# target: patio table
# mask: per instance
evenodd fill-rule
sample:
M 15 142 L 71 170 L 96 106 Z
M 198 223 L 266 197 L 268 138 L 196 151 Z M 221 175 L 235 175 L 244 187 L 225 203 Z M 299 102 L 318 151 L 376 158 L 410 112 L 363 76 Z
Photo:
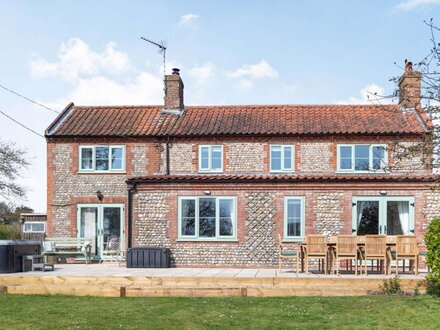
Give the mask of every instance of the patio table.
M 327 264 L 329 268 L 328 270 L 331 274 L 333 263 L 333 258 L 336 248 L 336 237 L 332 236 L 333 237 L 328 237 L 327 242 L 327 246 L 330 251 Z M 396 236 L 386 236 L 386 242 L 389 260 L 391 260 L 391 251 L 395 250 L 396 244 Z M 304 249 L 306 248 L 307 244 L 304 242 L 300 243 L 301 265 L 301 272 L 304 272 L 304 257 L 305 253 Z M 365 247 L 365 236 L 357 236 L 357 246 L 361 249 Z M 390 264 L 388 261 L 388 266 L 387 272 L 390 268 Z M 319 269 L 321 268 L 319 260 Z

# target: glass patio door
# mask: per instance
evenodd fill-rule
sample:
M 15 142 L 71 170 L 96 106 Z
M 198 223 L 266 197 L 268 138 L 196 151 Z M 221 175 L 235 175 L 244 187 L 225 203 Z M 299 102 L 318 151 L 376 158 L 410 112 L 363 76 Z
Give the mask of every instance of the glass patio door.
M 123 213 L 124 209 L 122 204 L 80 204 L 78 208 L 77 233 L 78 237 L 85 238 L 93 238 L 91 255 L 101 259 L 102 255 L 102 252 L 106 247 L 110 239 L 119 239 L 121 250 L 124 245 L 124 217 Z
M 414 197 L 391 197 L 383 196 L 369 197 L 353 197 L 352 226 L 352 233 L 358 235 L 378 234 L 395 235 L 407 235 L 414 234 Z

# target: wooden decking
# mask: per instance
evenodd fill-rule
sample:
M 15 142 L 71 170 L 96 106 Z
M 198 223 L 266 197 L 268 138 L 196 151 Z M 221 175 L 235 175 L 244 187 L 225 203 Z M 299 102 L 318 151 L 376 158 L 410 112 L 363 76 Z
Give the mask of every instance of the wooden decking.
M 156 269 L 128 269 L 114 265 L 56 265 L 56 270 L 52 272 L 31 272 L 0 275 L 0 288 L 10 294 L 64 294 L 68 295 L 118 297 L 180 296 L 195 297 L 255 296 L 350 296 L 371 294 L 379 291 L 379 285 L 383 284 L 383 280 L 392 276 L 373 275 L 363 276 L 346 275 L 298 274 L 284 271 L 280 274 L 274 269 L 208 269 L 186 268 Z M 417 286 L 422 294 L 425 290 L 424 283 L 424 273 L 418 276 L 410 275 L 400 275 L 402 289 L 412 293 Z

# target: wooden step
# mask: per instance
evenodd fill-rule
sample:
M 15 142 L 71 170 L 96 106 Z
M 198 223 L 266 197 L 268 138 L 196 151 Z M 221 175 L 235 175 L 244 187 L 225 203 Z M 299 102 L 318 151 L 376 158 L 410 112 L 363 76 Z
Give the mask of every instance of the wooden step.
M 8 286 L 6 290 L 7 294 L 22 294 L 31 295 L 35 294 L 40 295 L 54 295 L 58 294 L 76 296 L 85 296 L 108 297 L 120 297 L 124 295 L 121 292 L 121 287 L 107 286 L 78 285 L 36 285 L 26 284 L 24 285 L 16 285 Z

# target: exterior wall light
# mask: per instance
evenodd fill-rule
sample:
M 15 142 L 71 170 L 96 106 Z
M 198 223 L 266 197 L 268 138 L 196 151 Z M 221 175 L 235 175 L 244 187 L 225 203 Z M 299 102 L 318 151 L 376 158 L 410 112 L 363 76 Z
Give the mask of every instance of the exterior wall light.
M 100 202 L 102 201 L 104 197 L 103 193 L 99 190 L 96 192 L 96 195 L 98 199 Z
M 207 190 L 205 190 L 204 193 L 204 195 L 211 195 L 211 191 Z
M 384 196 L 387 195 L 387 191 L 383 190 L 382 190 L 378 193 L 381 193 L 379 194 Z

